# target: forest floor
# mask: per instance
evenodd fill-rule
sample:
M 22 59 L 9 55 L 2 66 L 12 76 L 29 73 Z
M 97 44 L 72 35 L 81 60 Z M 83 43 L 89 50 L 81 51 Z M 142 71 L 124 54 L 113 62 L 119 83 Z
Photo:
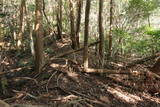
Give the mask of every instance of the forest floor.
M 40 105 L 36 107 L 160 107 L 160 80 L 158 80 L 149 75 L 148 69 L 146 68 L 146 64 L 137 64 L 136 66 L 122 70 L 128 73 L 124 74 L 116 74 L 94 73 L 88 73 L 84 72 L 81 66 L 82 62 L 82 51 L 67 56 L 62 58 L 53 58 L 57 55 L 71 50 L 70 45 L 70 41 L 66 39 L 63 42 L 59 41 L 56 44 L 50 45 L 51 51 L 48 55 L 46 52 L 46 65 L 42 68 L 43 73 L 35 74 L 33 66 L 28 65 L 32 62 L 28 51 L 28 54 L 22 53 L 18 55 L 16 51 L 6 52 L 6 58 L 3 63 L 4 67 L 4 72 L 10 71 L 0 78 L 7 79 L 7 83 L 6 87 L 1 85 L 0 95 L 0 99 L 10 104 L 15 105 L 15 104 L 20 106 L 18 107 L 22 107 L 22 104 L 29 105 L 23 107 L 33 107 L 30 105 Z M 94 69 L 98 67 L 97 57 L 91 49 L 90 53 L 89 58 L 90 67 Z M 109 68 L 107 63 L 104 67 Z M 27 60 L 31 60 L 30 62 Z

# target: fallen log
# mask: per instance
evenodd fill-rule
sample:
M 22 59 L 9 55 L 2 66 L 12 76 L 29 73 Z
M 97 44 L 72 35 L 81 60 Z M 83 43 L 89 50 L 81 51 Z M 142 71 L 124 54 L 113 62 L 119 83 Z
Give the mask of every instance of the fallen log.
M 120 68 L 123 69 L 124 69 L 132 67 L 138 64 L 141 64 L 152 59 L 154 59 L 160 56 L 160 52 L 158 53 L 157 53 L 151 56 L 149 56 L 139 59 L 127 64 L 126 66 Z
M 135 74 L 130 72 L 118 70 L 102 69 L 99 69 L 89 68 L 83 71 L 87 73 L 98 74 L 128 74 L 126 75 Z
M 64 57 L 64 56 L 74 53 L 81 51 L 85 48 L 83 47 L 81 48 L 80 48 L 76 50 L 72 50 L 61 54 L 53 57 L 53 59 L 56 58 Z M 99 44 L 100 41 L 96 41 L 98 42 L 94 42 L 87 46 L 89 47 L 93 46 L 97 44 Z
M 148 74 L 154 77 L 159 80 L 160 80 L 160 76 L 153 72 L 146 71 L 140 72 L 130 72 L 119 70 L 115 70 L 103 69 L 99 69 L 87 68 L 89 69 L 83 71 L 86 73 L 99 74 L 121 74 L 128 75 L 132 75 L 137 74 L 135 75 L 139 74 L 137 75 L 142 75 L 145 74 L 143 73 Z

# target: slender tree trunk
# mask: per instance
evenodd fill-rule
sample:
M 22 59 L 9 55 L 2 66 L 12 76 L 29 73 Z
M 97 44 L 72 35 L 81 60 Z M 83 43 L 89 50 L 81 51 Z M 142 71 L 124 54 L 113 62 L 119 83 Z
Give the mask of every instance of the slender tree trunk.
M 3 25 L 4 24 L 0 23 L 0 42 L 4 41 L 3 40 Z M 0 13 L 3 13 L 3 0 L 0 0 Z M 2 22 L 2 18 L 0 16 L 0 22 Z M 0 44 L 0 46 L 1 46 L 1 45 Z
M 26 10 L 26 5 L 25 7 L 26 3 L 26 0 L 21 0 L 20 13 L 20 23 L 19 28 L 20 30 L 19 31 L 17 43 L 17 48 L 21 48 L 22 44 L 23 36 L 25 27 L 24 22 L 24 14 Z
M 112 53 L 112 31 L 113 17 L 113 0 L 110 0 L 110 24 L 109 37 L 109 46 L 108 44 L 109 48 L 107 49 L 109 49 L 108 56 L 111 57 Z
M 0 12 L 4 13 L 2 12 L 4 12 L 3 0 L 0 0 Z
M 82 10 L 83 0 L 77 0 L 77 17 L 76 30 L 76 37 L 77 47 L 80 48 L 80 43 L 79 38 L 80 34 L 79 36 L 80 30 L 81 16 Z
M 36 0 L 36 10 L 35 15 L 36 15 L 35 30 L 35 35 L 36 39 L 35 46 L 35 68 L 37 72 L 41 72 L 41 69 L 43 65 L 43 58 L 44 60 L 43 55 L 43 27 L 42 29 L 43 25 L 42 27 L 43 20 L 42 9 L 43 5 L 43 1 L 41 0 Z
M 57 0 L 58 5 L 57 10 L 57 28 L 58 34 L 57 38 L 59 39 L 63 39 L 62 34 L 62 28 L 63 30 L 62 25 L 62 0 Z
M 84 69 L 87 70 L 88 68 L 88 44 L 89 30 L 89 22 L 90 8 L 91 0 L 86 0 L 86 4 L 85 15 L 85 24 L 84 37 L 84 51 L 83 55 Z
M 3 37 L 3 28 L 1 27 L 3 27 L 2 23 L 1 24 L 0 22 L 0 38 L 0 42 L 2 42 L 2 38 L 1 37 Z M 3 13 L 3 0 L 0 0 L 0 13 Z M 2 22 L 2 19 L 0 16 L 0 21 L 1 23 Z
M 148 22 L 148 26 L 151 27 L 150 18 L 149 14 L 147 18 Z
M 50 23 L 46 14 L 45 9 L 45 1 L 43 0 L 43 13 L 46 20 L 49 25 L 50 25 Z
M 31 53 L 34 58 L 35 58 L 35 51 L 34 44 L 33 35 L 34 37 L 33 33 L 34 29 L 34 25 L 31 24 L 30 26 L 31 20 L 30 22 L 28 18 L 27 22 L 29 34 L 30 46 Z
M 71 33 L 72 47 L 73 49 L 77 49 L 77 44 L 76 37 L 75 24 L 75 18 L 74 13 L 73 0 L 69 0 L 70 14 L 70 28 L 71 26 L 70 30 L 71 28 L 70 35 Z
M 99 0 L 99 37 L 100 41 L 99 48 L 100 62 L 99 60 L 100 64 L 100 67 L 103 68 L 104 62 L 104 36 L 103 23 L 103 19 L 102 15 L 103 11 L 103 3 L 104 1 L 103 0 Z

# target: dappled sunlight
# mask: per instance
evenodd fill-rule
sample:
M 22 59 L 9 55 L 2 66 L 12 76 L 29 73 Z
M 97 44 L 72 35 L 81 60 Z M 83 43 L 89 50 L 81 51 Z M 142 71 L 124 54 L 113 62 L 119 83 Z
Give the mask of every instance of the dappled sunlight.
M 75 0 L 0 0 L 0 107 L 4 102 L 11 106 L 16 107 L 45 107 L 160 107 L 160 35 L 160 29 L 156 20 L 160 15 L 159 0 Z
M 106 96 L 100 96 L 100 100 L 101 100 L 107 103 L 111 103 L 110 99 Z
M 36 23 L 36 27 L 35 30 L 38 31 L 40 27 L 40 26 L 39 22 L 37 25 Z
M 115 66 L 119 67 L 123 67 L 125 65 L 123 63 L 119 63 L 111 62 L 111 64 L 113 64 Z
M 115 97 L 125 102 L 135 104 L 139 102 L 139 101 L 143 101 L 143 99 L 142 99 L 138 96 L 125 92 L 121 90 L 113 89 L 115 88 L 108 87 L 107 90 L 109 92 Z
M 0 63 L 4 63 L 3 64 L 8 66 L 10 63 L 5 61 Z
M 53 62 L 50 66 L 54 68 L 62 67 L 66 67 L 66 65 L 62 65 L 54 63 Z
M 9 71 L 13 72 L 20 71 L 24 68 L 19 67 L 21 68 L 12 69 Z
M 69 61 L 66 59 L 55 59 L 52 61 L 56 63 L 51 63 L 50 66 L 51 67 L 55 69 L 60 70 L 67 74 L 67 76 L 69 76 L 71 78 L 76 80 L 77 82 L 78 80 L 78 74 L 75 72 L 73 70 L 69 65 Z
M 160 104 L 160 99 L 150 95 L 149 94 L 143 93 L 142 96 L 142 98 L 155 102 Z
M 74 72 L 69 72 L 67 73 L 69 77 L 70 75 L 70 77 L 78 79 L 77 76 L 78 78 L 78 74 Z

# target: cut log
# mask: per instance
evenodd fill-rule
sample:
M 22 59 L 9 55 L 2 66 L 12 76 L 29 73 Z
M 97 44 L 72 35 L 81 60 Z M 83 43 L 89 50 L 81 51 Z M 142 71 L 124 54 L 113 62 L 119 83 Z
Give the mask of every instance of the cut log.
M 56 58 L 64 57 L 64 56 L 74 53 L 81 51 L 85 48 L 83 47 L 81 48 L 80 48 L 76 50 L 72 50 L 61 54 L 53 57 L 53 59 Z M 89 47 L 93 46 L 99 43 L 99 41 L 92 43 L 89 45 L 87 46 Z

